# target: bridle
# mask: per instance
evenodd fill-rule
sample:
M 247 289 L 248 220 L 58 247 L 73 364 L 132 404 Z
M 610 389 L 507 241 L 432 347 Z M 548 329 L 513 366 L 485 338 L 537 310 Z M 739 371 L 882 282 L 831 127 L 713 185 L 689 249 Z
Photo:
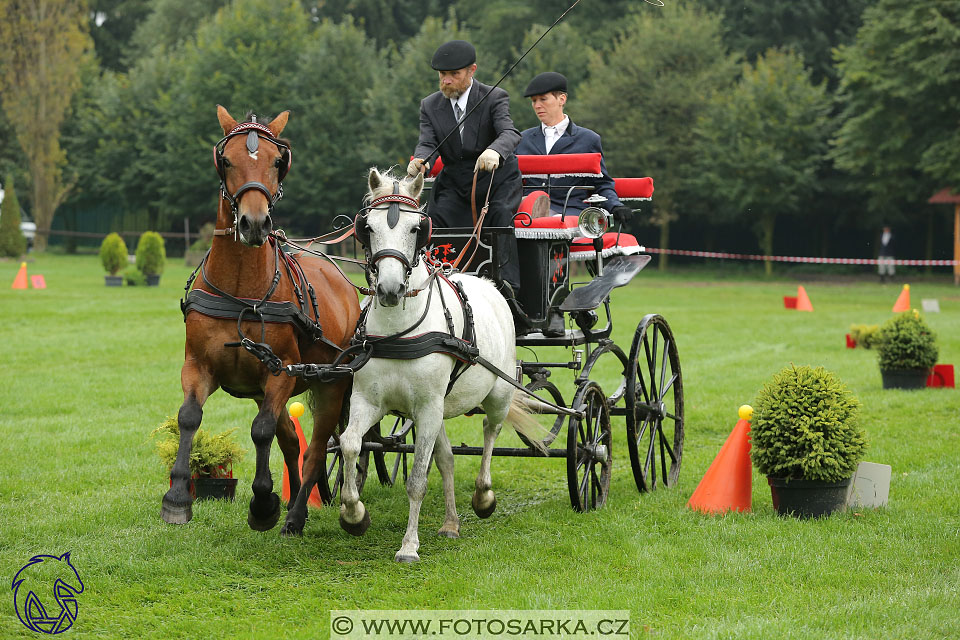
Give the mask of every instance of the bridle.
M 292 151 L 288 145 L 275 137 L 272 132 L 266 125 L 256 122 L 256 116 L 253 116 L 253 121 L 240 123 L 216 143 L 213 150 L 215 165 L 220 181 L 221 198 L 229 202 L 234 217 L 233 226 L 228 228 L 215 230 L 213 235 L 233 235 L 236 241 L 238 234 L 238 213 L 240 200 L 245 193 L 252 190 L 260 191 L 266 197 L 268 204 L 268 213 L 272 215 L 276 204 L 283 196 L 282 182 L 292 165 Z M 246 135 L 246 147 L 249 154 L 256 154 L 260 139 L 273 143 L 281 153 L 280 164 L 278 168 L 278 185 L 276 194 L 272 193 L 268 187 L 259 181 L 251 181 L 242 185 L 234 192 L 230 194 L 226 184 L 223 150 L 230 139 L 240 135 Z
M 399 193 L 399 182 L 395 181 L 392 193 L 374 199 L 357 214 L 354 223 L 355 235 L 366 253 L 366 272 L 368 283 L 377 277 L 378 263 L 385 258 L 393 258 L 401 262 L 405 268 L 405 283 L 419 262 L 431 237 L 432 229 L 432 220 L 422 212 L 419 202 L 414 198 Z M 370 228 L 367 221 L 367 216 L 371 210 L 381 208 L 385 205 L 389 205 L 387 213 L 387 225 L 392 229 L 399 223 L 400 206 L 404 205 L 421 215 L 417 233 L 417 240 L 412 261 L 401 251 L 391 248 L 384 248 L 370 255 Z

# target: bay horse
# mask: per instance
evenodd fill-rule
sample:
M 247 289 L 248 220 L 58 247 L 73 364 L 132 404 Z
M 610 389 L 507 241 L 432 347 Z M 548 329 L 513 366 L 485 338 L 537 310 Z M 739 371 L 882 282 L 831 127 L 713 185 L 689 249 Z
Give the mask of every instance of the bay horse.
M 356 486 L 356 463 L 365 433 L 391 411 L 412 419 L 416 423 L 415 459 L 406 483 L 409 500 L 408 527 L 395 560 L 401 562 L 419 561 L 418 522 L 432 454 L 441 473 L 445 502 L 445 518 L 439 535 L 459 538 L 460 525 L 453 494 L 453 453 L 442 420 L 461 415 L 479 406 L 485 411 L 483 454 L 471 504 L 479 517 L 489 517 L 496 507 L 496 497 L 491 488 L 490 464 L 494 442 L 505 420 L 531 441 L 540 443 L 539 427 L 513 385 L 482 366 L 457 367 L 458 356 L 422 348 L 423 340 L 448 343 L 455 336 L 502 372 L 513 375 L 516 369 L 516 337 L 511 309 L 491 281 L 469 275 L 457 274 L 446 277 L 435 268 L 429 268 L 421 252 L 430 239 L 430 220 L 417 209 L 424 177 L 401 180 L 372 168 L 368 177 L 367 209 L 356 217 L 355 232 L 368 254 L 368 276 L 374 291 L 359 338 L 375 345 L 370 360 L 354 374 L 348 425 L 340 440 L 345 475 L 341 495 L 340 525 L 350 534 L 362 535 L 371 521 Z
M 350 343 L 360 310 L 356 290 L 333 263 L 307 256 L 296 260 L 284 253 L 272 233 L 274 205 L 282 195 L 282 181 L 291 164 L 290 144 L 279 137 L 290 115 L 286 110 L 271 121 L 238 123 L 224 107 L 217 105 L 218 119 L 224 135 L 214 150 L 215 164 L 222 184 L 212 247 L 198 269 L 202 277 L 182 303 L 185 325 L 185 358 L 180 377 L 184 398 L 177 417 L 180 429 L 179 449 L 171 474 L 171 487 L 162 500 L 162 519 L 169 524 L 182 524 L 192 520 L 189 461 L 192 444 L 206 399 L 220 387 L 235 397 L 254 399 L 259 409 L 250 431 L 256 450 L 256 468 L 248 516 L 249 527 L 262 531 L 271 529 L 279 519 L 281 507 L 269 469 L 270 448 L 276 434 L 290 477 L 291 501 L 301 487 L 298 467 L 299 439 L 285 406 L 290 397 L 310 389 L 314 424 L 313 441 L 324 445 L 309 448 L 304 458 L 304 476 L 316 478 L 325 458 L 327 440 L 336 428 L 349 381 L 310 384 L 278 373 L 283 364 L 306 362 L 330 362 Z

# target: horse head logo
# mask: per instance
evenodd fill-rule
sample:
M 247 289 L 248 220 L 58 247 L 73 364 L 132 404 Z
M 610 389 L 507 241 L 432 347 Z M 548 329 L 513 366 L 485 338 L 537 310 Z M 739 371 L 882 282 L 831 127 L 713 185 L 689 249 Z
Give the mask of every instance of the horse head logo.
M 16 612 L 20 620 L 25 626 L 33 631 L 46 634 L 58 634 L 70 628 L 76 619 L 78 612 L 77 595 L 83 592 L 84 587 L 79 575 L 71 563 L 70 551 L 60 556 L 40 555 L 32 557 L 28 563 L 19 570 L 12 582 Z

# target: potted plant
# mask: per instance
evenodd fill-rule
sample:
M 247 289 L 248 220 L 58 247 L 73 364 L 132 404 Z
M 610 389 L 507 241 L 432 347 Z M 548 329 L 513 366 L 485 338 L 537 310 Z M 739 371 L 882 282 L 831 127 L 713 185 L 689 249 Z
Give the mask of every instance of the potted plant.
M 856 345 L 866 349 L 870 349 L 875 345 L 876 339 L 876 334 L 879 328 L 879 325 L 853 324 L 850 327 L 850 336 Z
M 124 281 L 127 286 L 146 286 L 146 276 L 137 269 L 135 265 L 130 265 L 125 269 L 123 270 L 122 275 Z
M 877 332 L 876 338 L 879 368 L 881 372 L 883 388 L 917 389 L 925 387 L 927 377 L 939 356 L 935 334 L 917 311 L 913 310 L 896 315 L 884 323 Z
M 136 251 L 136 268 L 145 275 L 147 286 L 157 286 L 165 265 L 166 257 L 164 240 L 157 232 L 147 231 L 140 236 Z
M 200 427 L 194 437 L 189 464 L 192 478 L 191 483 L 191 493 L 196 500 L 207 499 L 234 499 L 237 479 L 233 477 L 232 468 L 233 462 L 242 459 L 245 451 L 233 438 L 236 427 L 214 436 Z M 180 435 L 177 418 L 170 416 L 151 434 L 157 438 L 156 447 L 157 453 L 169 472 L 173 466 L 178 452 Z
M 790 365 L 774 375 L 772 381 L 762 388 L 756 400 L 751 427 L 751 457 L 758 470 L 768 476 L 774 506 L 781 515 L 791 513 L 799 517 L 819 517 L 844 507 L 850 483 L 866 448 L 865 434 L 859 425 L 859 401 L 836 375 L 820 367 Z
M 102 264 L 108 275 L 105 276 L 105 282 L 107 286 L 122 286 L 123 282 L 123 277 L 116 274 L 128 263 L 128 254 L 127 247 L 121 236 L 118 233 L 114 232 L 106 236 L 101 245 L 99 256 Z

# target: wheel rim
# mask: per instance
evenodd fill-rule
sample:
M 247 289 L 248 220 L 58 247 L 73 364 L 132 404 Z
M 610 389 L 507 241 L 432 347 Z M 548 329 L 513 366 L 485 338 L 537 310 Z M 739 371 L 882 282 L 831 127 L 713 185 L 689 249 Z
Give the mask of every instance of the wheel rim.
M 651 315 L 644 318 L 637 330 L 631 350 L 627 371 L 627 391 L 626 396 L 628 445 L 636 484 L 641 492 L 651 491 L 661 486 L 673 486 L 678 480 L 681 461 L 684 430 L 683 386 L 677 348 L 670 328 L 661 316 Z
M 604 505 L 608 496 L 612 466 L 612 440 L 609 405 L 605 396 L 597 383 L 589 381 L 580 386 L 572 406 L 584 409 L 584 417 L 570 416 L 567 438 L 567 455 L 568 487 L 572 506 L 576 511 L 583 512 L 600 508 Z
M 567 407 L 562 394 L 555 384 L 544 378 L 538 378 L 526 385 L 526 389 L 541 396 L 545 399 L 548 399 L 558 406 Z M 544 437 L 542 442 L 545 447 L 549 448 L 556 438 L 566 420 L 565 416 L 561 415 L 556 415 L 552 425 L 549 427 L 549 434 Z M 525 445 L 532 446 L 528 438 L 518 432 L 518 435 Z M 546 413 L 542 415 L 552 415 Z M 542 393 L 546 390 L 546 394 Z

